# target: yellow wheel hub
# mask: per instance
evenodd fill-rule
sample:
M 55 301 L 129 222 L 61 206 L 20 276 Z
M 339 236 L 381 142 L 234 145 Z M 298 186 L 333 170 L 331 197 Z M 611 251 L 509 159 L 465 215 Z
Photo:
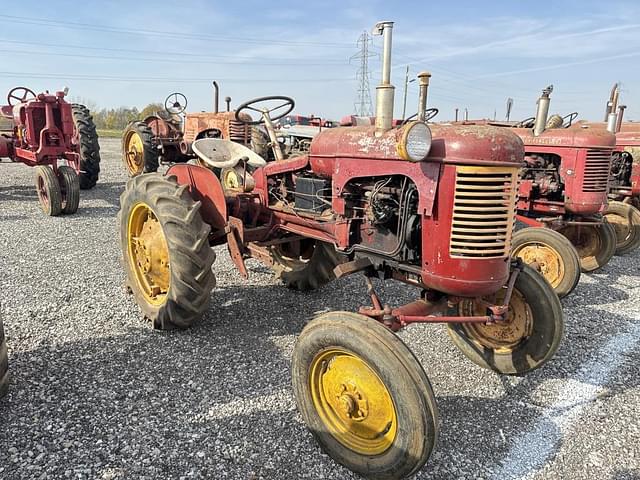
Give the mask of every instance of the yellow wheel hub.
M 550 246 L 534 242 L 522 244 L 513 254 L 521 259 L 528 265 L 532 265 L 542 274 L 552 287 L 556 288 L 563 281 L 565 274 L 564 262 L 558 252 Z
M 132 209 L 129 216 L 127 237 L 128 243 L 128 253 L 130 265 L 135 275 L 138 287 L 149 304 L 160 305 L 165 302 L 170 283 L 170 267 L 168 247 L 162 228 L 156 216 L 149 206 L 143 203 L 138 203 Z
M 241 188 L 242 184 L 241 180 L 238 175 L 234 170 L 229 170 L 225 172 L 222 180 L 223 186 L 226 189 L 236 190 Z
M 124 144 L 124 153 L 126 165 L 132 175 L 137 175 L 142 173 L 144 168 L 144 145 L 141 137 L 136 131 L 131 131 L 127 133 Z
M 493 349 L 500 353 L 506 353 L 511 351 L 525 339 L 533 333 L 533 315 L 530 307 L 522 294 L 514 288 L 511 297 L 505 322 L 488 324 L 482 323 L 471 323 L 463 324 L 466 333 L 477 343 L 484 347 Z M 478 316 L 487 315 L 487 304 L 501 304 L 507 290 L 503 288 L 495 299 L 489 297 L 484 301 L 478 302 L 471 300 L 465 300 L 460 305 L 461 315 L 468 316 Z
M 383 453 L 393 444 L 397 431 L 397 419 L 395 407 L 390 393 L 379 377 L 367 363 L 356 355 L 341 349 L 330 349 L 317 355 L 311 364 L 310 375 L 310 384 L 312 397 L 315 408 L 330 434 L 346 447 L 360 454 L 367 455 L 377 455 Z

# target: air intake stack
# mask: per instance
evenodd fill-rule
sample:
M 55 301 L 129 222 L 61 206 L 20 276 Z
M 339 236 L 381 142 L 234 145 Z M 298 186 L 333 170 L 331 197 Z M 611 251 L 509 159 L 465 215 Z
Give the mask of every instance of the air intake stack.
M 541 97 L 538 100 L 534 126 L 533 131 L 534 136 L 538 136 L 544 132 L 548 118 L 548 115 L 550 103 L 550 95 L 553 90 L 553 85 L 550 85 L 544 89 L 543 89 Z
M 376 87 L 376 119 L 375 123 L 376 129 L 376 133 L 380 134 L 392 128 L 394 108 L 394 92 L 395 88 L 391 83 L 391 58 L 393 21 L 383 21 L 378 23 L 373 27 L 372 35 L 382 35 L 383 41 L 382 75 L 381 84 Z

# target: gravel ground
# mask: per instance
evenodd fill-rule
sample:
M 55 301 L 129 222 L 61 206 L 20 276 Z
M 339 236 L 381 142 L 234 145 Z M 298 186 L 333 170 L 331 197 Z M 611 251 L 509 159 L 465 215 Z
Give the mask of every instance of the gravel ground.
M 0 478 L 164 479 L 175 478 L 284 479 L 348 479 L 356 477 L 322 453 L 302 424 L 295 408 L 290 385 L 290 355 L 297 333 L 316 313 L 337 309 L 353 309 L 367 301 L 361 278 L 345 279 L 310 295 L 292 292 L 279 285 L 266 268 L 251 262 L 249 282 L 238 276 L 224 248 L 219 249 L 215 269 L 218 280 L 210 309 L 203 321 L 187 332 L 155 333 L 142 321 L 134 301 L 124 291 L 116 224 L 119 195 L 126 179 L 119 161 L 119 140 L 105 139 L 102 143 L 103 171 L 98 187 L 82 195 L 80 209 L 75 216 L 52 218 L 41 214 L 32 184 L 33 171 L 22 165 L 0 164 L 0 241 L 2 310 L 9 346 L 12 380 L 8 397 L 0 401 Z M 614 260 L 600 274 L 584 275 L 575 293 L 564 301 L 567 337 L 552 363 L 524 378 L 507 378 L 485 371 L 465 359 L 448 340 L 444 326 L 412 326 L 400 334 L 420 359 L 434 386 L 441 415 L 441 437 L 431 459 L 417 479 L 497 478 L 640 479 L 640 389 L 637 365 L 640 361 L 640 252 Z M 411 300 L 412 290 L 390 283 L 382 293 L 396 303 Z

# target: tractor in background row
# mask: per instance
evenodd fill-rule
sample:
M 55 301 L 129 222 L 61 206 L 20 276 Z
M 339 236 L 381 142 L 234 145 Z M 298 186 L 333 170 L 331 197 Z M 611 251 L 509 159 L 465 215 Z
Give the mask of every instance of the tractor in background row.
M 7 393 L 9 380 L 8 365 L 8 353 L 6 341 L 3 324 L 2 317 L 0 314 L 0 400 Z
M 196 140 L 204 138 L 219 138 L 226 139 L 250 148 L 260 155 L 268 158 L 271 153 L 269 133 L 257 123 L 250 122 L 251 118 L 246 112 L 238 121 L 235 112 L 230 107 L 231 97 L 225 97 L 226 111 L 219 111 L 219 84 L 214 81 L 214 112 L 185 113 L 188 103 L 184 94 L 177 92 L 172 93 L 165 99 L 164 109 L 139 121 L 130 122 L 123 133 L 122 146 L 123 162 L 130 176 L 157 171 L 160 164 L 168 164 L 192 162 L 200 163 L 200 159 L 191 146 Z M 312 116 L 288 115 L 293 108 L 293 104 L 290 109 L 277 125 L 277 140 L 281 145 L 281 150 L 288 154 L 300 153 L 308 150 L 311 138 L 323 128 L 334 126 L 332 122 L 322 120 Z M 239 180 L 230 171 L 222 184 L 232 188 Z
M 418 119 L 393 127 L 394 87 L 390 84 L 392 22 L 378 22 L 373 31 L 383 37 L 382 82 L 377 88 L 375 125 L 326 128 L 313 137 L 308 154 L 286 156 L 273 124 L 293 108 L 294 101 L 285 97 L 265 97 L 245 103 L 235 111 L 235 121 L 247 126 L 260 122 L 269 135 L 271 155 L 266 159 L 245 146 L 223 138 L 200 138 L 191 147 L 206 167 L 189 163 L 172 165 L 165 174 L 145 173 L 129 180 L 120 200 L 119 229 L 127 286 L 144 315 L 156 329 L 187 328 L 207 311 L 215 281 L 215 245 L 226 245 L 239 272 L 245 279 L 250 273 L 244 261 L 252 257 L 272 268 L 288 288 L 311 291 L 348 274 L 362 274 L 371 305 L 360 307 L 357 313 L 338 311 L 323 314 L 308 323 L 297 340 L 292 359 L 293 390 L 301 417 L 322 447 L 332 458 L 361 475 L 377 478 L 405 478 L 417 472 L 426 463 L 437 440 L 439 425 L 436 402 L 428 377 L 412 352 L 394 332 L 414 323 L 447 323 L 454 343 L 472 362 L 503 374 L 523 374 L 540 367 L 552 358 L 562 340 L 564 324 L 560 300 L 542 276 L 520 260 L 509 258 L 516 212 L 518 172 L 524 158 L 523 141 L 510 129 L 487 126 L 430 126 L 425 122 L 429 74 L 419 74 Z M 406 305 L 390 306 L 379 296 L 371 279 L 400 281 L 416 290 L 416 300 Z M 223 188 L 220 171 L 233 167 L 245 181 L 234 188 Z M 259 113 L 260 120 L 247 119 L 248 111 Z
M 512 246 L 514 256 L 519 257 L 542 273 L 561 297 L 570 293 L 578 283 L 581 271 L 592 272 L 605 265 L 615 253 L 615 230 L 602 216 L 607 206 L 608 181 L 615 136 L 603 128 L 586 128 L 579 130 L 570 127 L 577 116 L 576 111 L 564 117 L 557 115 L 549 116 L 550 95 L 554 87 L 550 86 L 544 89 L 538 101 L 536 116 L 519 122 L 463 121 L 462 124 L 485 124 L 508 128 L 524 141 L 525 158 L 520 170 L 518 209 L 517 220 L 533 228 L 522 228 L 514 234 Z
M 640 180 L 640 123 L 623 122 L 625 106 L 619 104 L 619 86 L 617 82 L 612 89 L 606 109 L 604 122 L 600 123 L 581 121 L 576 123 L 573 128 L 583 129 L 592 126 L 605 127 L 616 135 L 616 144 L 613 155 L 609 186 L 609 203 L 605 212 L 606 219 L 615 229 L 617 241 L 616 254 L 622 255 L 632 251 L 640 246 Z
M 35 168 L 35 180 L 38 197 L 43 211 L 49 215 L 70 214 L 76 212 L 79 205 L 80 189 L 91 189 L 98 180 L 100 169 L 100 159 L 97 133 L 89 110 L 81 105 L 68 103 L 63 99 L 67 94 L 67 89 L 52 94 L 45 92 L 37 95 L 30 89 L 23 87 L 16 87 L 9 92 L 7 98 L 8 105 L 0 106 L 0 112 L 4 118 L 10 121 L 11 129 L 7 131 L 0 131 L 0 158 L 6 157 L 15 162 L 20 162 Z

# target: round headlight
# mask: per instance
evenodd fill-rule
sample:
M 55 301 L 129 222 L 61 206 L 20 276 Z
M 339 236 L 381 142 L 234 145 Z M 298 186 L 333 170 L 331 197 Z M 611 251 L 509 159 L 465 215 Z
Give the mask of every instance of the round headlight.
M 403 135 L 404 151 L 407 160 L 418 162 L 424 160 L 430 151 L 432 138 L 431 131 L 426 123 L 418 121 L 408 125 Z

